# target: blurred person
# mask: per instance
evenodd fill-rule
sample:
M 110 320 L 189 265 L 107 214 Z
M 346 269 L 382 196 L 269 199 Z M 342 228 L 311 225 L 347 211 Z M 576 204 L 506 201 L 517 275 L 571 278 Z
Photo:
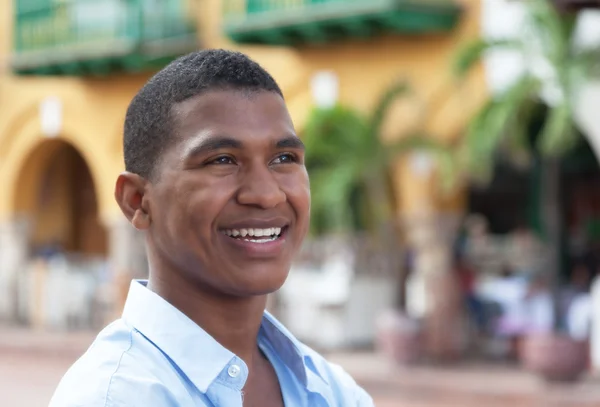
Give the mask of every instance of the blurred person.
M 60 241 L 56 239 L 51 241 L 48 243 L 42 245 L 36 250 L 35 255 L 45 261 L 48 261 L 54 257 L 61 256 L 65 254 L 65 249 L 64 251 L 63 245 Z
M 514 231 L 509 236 L 507 240 L 506 257 L 508 263 L 515 273 L 524 276 L 533 276 L 543 269 L 543 262 L 545 258 L 544 253 L 544 245 L 534 232 L 523 223 L 520 223 Z
M 583 293 L 573 298 L 566 313 L 566 325 L 569 335 L 574 339 L 582 341 L 589 341 L 591 328 L 593 317 L 593 300 L 590 293 Z
M 457 253 L 455 256 L 454 269 L 458 279 L 465 307 L 467 311 L 469 318 L 476 326 L 478 333 L 483 333 L 485 330 L 485 325 L 484 304 L 475 291 L 476 277 L 475 272 L 462 255 Z
M 527 321 L 525 307 L 525 301 L 528 291 L 528 284 L 527 280 L 515 274 L 509 266 L 504 264 L 499 275 L 490 277 L 484 281 L 477 287 L 477 292 L 481 299 L 488 304 L 495 304 L 496 308 L 493 323 L 492 332 L 495 337 L 504 341 L 506 340 L 510 343 L 511 347 L 509 356 L 515 357 L 519 343 L 519 339 L 525 330 Z
M 127 111 L 124 134 L 125 171 L 116 180 L 115 197 L 122 211 L 135 228 L 145 232 L 149 263 L 149 281 L 132 281 L 122 317 L 103 330 L 86 353 L 66 372 L 49 406 L 53 407 L 187 406 L 373 406 L 372 399 L 340 368 L 301 343 L 265 310 L 267 295 L 282 287 L 309 226 L 310 194 L 302 141 L 297 137 L 278 84 L 262 67 L 241 53 L 219 50 L 204 50 L 179 58 L 154 76 L 134 98 Z
M 538 273 L 531 277 L 529 282 L 527 294 L 525 298 L 525 322 L 523 334 L 542 333 L 547 333 L 551 331 L 553 327 L 554 313 L 553 300 L 548 276 L 542 273 Z
M 464 224 L 465 235 L 463 236 L 460 250 L 466 257 L 471 265 L 474 267 L 478 274 L 489 275 L 494 275 L 501 272 L 502 266 L 502 256 L 499 250 L 498 244 L 489 230 L 488 220 L 483 215 L 477 214 L 472 214 L 467 217 Z
M 564 320 L 564 323 L 569 333 L 575 338 L 583 340 L 587 338 L 588 326 L 591 322 L 591 299 L 590 292 L 592 280 L 592 274 L 588 266 L 585 262 L 580 262 L 575 264 L 571 272 L 570 280 L 566 287 L 561 291 L 560 302 L 560 310 Z

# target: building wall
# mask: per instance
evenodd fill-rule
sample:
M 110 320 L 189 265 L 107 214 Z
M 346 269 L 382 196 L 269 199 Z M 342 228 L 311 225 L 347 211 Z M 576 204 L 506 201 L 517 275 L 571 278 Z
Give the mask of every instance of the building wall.
M 465 11 L 459 26 L 451 33 L 418 37 L 391 35 L 377 36 L 367 40 L 351 40 L 316 46 L 306 46 L 295 49 L 266 49 L 258 47 L 241 47 L 242 51 L 247 52 L 268 68 L 278 81 L 282 82 L 289 108 L 297 128 L 300 134 L 312 103 L 310 80 L 313 74 L 321 70 L 333 70 L 339 78 L 339 101 L 367 112 L 372 108 L 381 94 L 390 84 L 399 79 L 408 79 L 416 95 L 430 110 L 427 117 L 427 128 L 430 134 L 443 140 L 450 140 L 460 136 L 468 120 L 488 95 L 484 80 L 484 72 L 481 66 L 476 67 L 472 75 L 459 86 L 449 73 L 453 54 L 460 45 L 479 36 L 481 8 L 480 0 L 454 0 L 463 5 Z M 399 202 L 401 211 L 409 215 L 431 206 L 437 209 L 453 211 L 461 210 L 464 206 L 462 190 L 451 194 L 441 193 L 435 182 L 435 177 L 416 174 L 411 160 L 402 160 L 399 164 L 396 178 L 399 188 Z M 202 37 L 207 46 L 228 48 L 237 47 L 221 36 L 222 16 L 220 12 L 223 0 L 205 0 L 199 9 L 206 18 L 202 20 Z M 385 127 L 388 137 L 394 137 L 414 123 L 418 113 L 413 104 L 399 102 L 394 108 Z
M 108 237 L 107 248 L 92 239 L 99 236 L 97 223 L 83 227 L 91 238 L 82 245 L 93 252 L 107 252 L 114 280 L 119 286 L 116 291 L 117 301 L 122 302 L 135 267 L 144 261 L 142 237 L 126 223 L 113 197 L 115 178 L 123 170 L 122 149 L 122 128 L 126 107 L 151 74 L 113 74 L 103 78 L 70 77 L 66 78 L 16 77 L 7 68 L 11 52 L 12 0 L 0 0 L 0 185 L 4 186 L 0 198 L 0 259 L 0 317 L 14 312 L 15 301 L 11 296 L 26 262 L 27 251 L 23 244 L 67 236 L 68 183 L 53 185 L 54 192 L 62 191 L 50 206 L 42 208 L 37 205 L 41 185 L 49 164 L 64 147 L 64 141 L 76 149 L 89 167 L 97 199 L 99 221 Z M 455 87 L 448 71 L 453 51 L 460 43 L 479 34 L 480 0 L 460 0 L 466 9 L 460 26 L 449 34 L 418 37 L 384 35 L 365 40 L 348 40 L 320 46 L 281 47 L 239 46 L 228 41 L 221 32 L 222 0 L 189 1 L 191 12 L 198 16 L 198 42 L 204 48 L 235 48 L 247 53 L 271 72 L 282 88 L 292 117 L 300 135 L 312 105 L 311 78 L 321 70 L 334 71 L 339 80 L 339 101 L 367 113 L 391 83 L 399 79 L 409 79 L 415 93 L 429 108 L 427 127 L 432 136 L 448 141 L 459 137 L 471 113 L 486 96 L 481 69 L 477 69 L 459 92 Z M 398 185 L 400 209 L 408 216 L 423 210 L 460 210 L 463 204 L 461 191 L 443 196 L 435 184 L 435 171 L 428 171 L 427 159 L 399 159 L 396 180 Z M 418 111 L 406 100 L 394 106 L 385 127 L 385 137 L 396 137 L 416 120 Z M 60 130 L 56 136 L 45 136 L 40 108 L 49 97 L 59 108 Z M 39 270 L 30 275 L 35 281 L 53 281 L 61 275 L 44 276 Z M 26 225 L 33 220 L 38 222 L 32 236 Z M 30 312 L 39 316 L 41 311 L 37 308 Z M 72 310 L 83 306 L 70 304 Z
M 399 78 L 408 78 L 420 97 L 445 100 L 431 112 L 428 128 L 437 137 L 448 139 L 459 136 L 471 112 L 485 96 L 482 72 L 478 71 L 470 80 L 468 89 L 446 99 L 453 91 L 448 67 L 454 48 L 463 41 L 479 33 L 479 0 L 463 0 L 466 10 L 462 24 L 452 34 L 421 37 L 381 36 L 364 41 L 349 40 L 323 46 L 307 46 L 296 49 L 255 47 L 240 47 L 269 69 L 281 84 L 297 127 L 300 132 L 311 105 L 310 81 L 312 74 L 320 70 L 332 70 L 338 75 L 340 84 L 340 101 L 367 111 L 390 83 Z M 113 186 L 116 175 L 122 168 L 121 134 L 124 112 L 131 98 L 147 79 L 149 75 L 112 75 L 104 79 L 70 78 L 18 78 L 10 75 L 4 66 L 0 79 L 0 182 L 6 186 L 6 193 L 0 194 L 0 219 L 10 218 L 16 211 L 27 206 L 28 194 L 16 193 L 24 183 L 18 181 L 34 177 L 35 166 L 25 164 L 35 148 L 43 139 L 40 130 L 39 105 L 48 96 L 58 97 L 63 106 L 63 129 L 61 136 L 79 150 L 90 167 L 97 191 L 101 216 L 106 223 L 121 215 L 113 199 Z M 195 9 L 199 23 L 199 39 L 204 47 L 237 47 L 224 39 L 220 31 L 222 0 L 206 0 Z M 410 165 L 406 164 L 399 169 L 398 181 L 401 185 L 401 205 L 408 211 L 421 207 L 423 202 L 436 195 L 429 182 L 410 176 Z M 6 61 L 10 54 L 11 0 L 0 0 L 3 32 L 0 38 L 0 60 Z M 415 111 L 399 104 L 386 127 L 392 137 L 416 117 Z

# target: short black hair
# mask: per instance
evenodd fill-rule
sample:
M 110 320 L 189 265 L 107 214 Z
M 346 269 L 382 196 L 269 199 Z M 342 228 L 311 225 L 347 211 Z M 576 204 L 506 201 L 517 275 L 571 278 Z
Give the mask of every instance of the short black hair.
M 135 173 L 145 178 L 151 178 L 163 152 L 176 139 L 175 134 L 174 105 L 212 90 L 270 91 L 284 96 L 274 78 L 262 67 L 243 53 L 220 49 L 198 51 L 176 59 L 152 77 L 134 97 L 127 110 L 124 126 L 124 136 L 123 140 L 125 167 L 127 171 Z

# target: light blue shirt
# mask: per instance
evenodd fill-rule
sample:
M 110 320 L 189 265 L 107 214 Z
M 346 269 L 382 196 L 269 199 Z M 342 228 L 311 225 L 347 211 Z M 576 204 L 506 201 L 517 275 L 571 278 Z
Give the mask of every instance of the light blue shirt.
M 162 298 L 146 288 L 146 281 L 132 281 L 122 317 L 104 329 L 86 352 L 69 370 L 61 381 L 50 403 L 51 407 L 242 407 L 242 390 L 248 376 L 248 368 L 244 361 L 222 346 L 206 332 Z M 340 366 L 329 363 L 317 353 L 301 343 L 272 316 L 265 312 L 259 334 L 258 343 L 277 373 L 286 407 L 313 407 L 372 407 L 373 401 Z

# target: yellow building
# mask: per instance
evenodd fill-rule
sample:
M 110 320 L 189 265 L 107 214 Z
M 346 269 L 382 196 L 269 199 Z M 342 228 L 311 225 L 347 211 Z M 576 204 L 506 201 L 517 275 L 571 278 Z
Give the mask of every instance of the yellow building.
M 479 34 L 479 0 L 418 0 L 402 2 L 387 0 L 202 0 L 170 0 L 157 10 L 157 3 L 140 0 L 126 1 L 0 0 L 0 183 L 3 187 L 0 199 L 0 318 L 21 320 L 41 326 L 88 325 L 93 318 L 103 319 L 122 298 L 119 282 L 145 273 L 143 246 L 139 235 L 125 222 L 113 197 L 114 180 L 123 167 L 121 142 L 124 113 L 132 97 L 156 69 L 175 56 L 200 48 L 233 47 L 249 54 L 271 72 L 281 85 L 299 134 L 313 103 L 311 81 L 319 71 L 333 72 L 339 84 L 339 102 L 364 110 L 369 109 L 387 86 L 400 77 L 408 79 L 422 99 L 437 99 L 450 94 L 448 64 L 457 44 Z M 482 72 L 477 72 L 461 92 L 436 105 L 429 118 L 430 132 L 446 140 L 459 136 L 470 114 L 485 96 Z M 461 200 L 442 202 L 429 175 L 416 170 L 409 160 L 398 167 L 401 213 L 417 219 L 416 213 L 429 213 L 436 209 L 458 209 Z M 412 120 L 411 110 L 399 104 L 386 127 L 392 135 Z M 42 266 L 34 260 L 59 247 L 69 254 L 65 263 Z M 54 266 L 65 274 L 52 271 Z

